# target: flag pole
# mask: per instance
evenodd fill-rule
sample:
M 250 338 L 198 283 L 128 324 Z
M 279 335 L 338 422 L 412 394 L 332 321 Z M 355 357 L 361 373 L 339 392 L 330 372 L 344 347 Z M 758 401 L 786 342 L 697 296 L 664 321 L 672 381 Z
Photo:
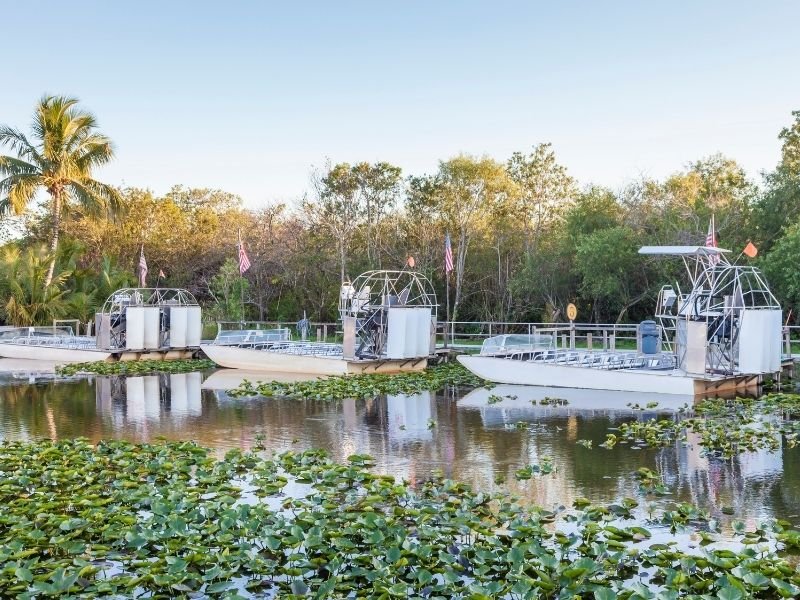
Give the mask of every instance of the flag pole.
M 240 271 L 240 325 L 243 326 L 244 324 L 244 280 L 244 276 L 241 268 L 241 263 L 239 269 Z M 239 256 L 241 256 L 242 244 L 241 232 L 241 228 L 238 228 L 238 248 Z
M 444 347 L 448 349 L 448 344 L 450 321 L 450 272 L 446 269 L 446 322 L 445 326 Z

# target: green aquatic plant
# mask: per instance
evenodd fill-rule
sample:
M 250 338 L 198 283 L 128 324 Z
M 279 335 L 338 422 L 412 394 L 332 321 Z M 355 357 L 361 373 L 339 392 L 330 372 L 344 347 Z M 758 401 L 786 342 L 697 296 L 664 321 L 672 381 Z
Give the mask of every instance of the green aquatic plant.
M 562 398 L 552 397 L 545 397 L 539 401 L 539 404 L 543 406 L 565 406 L 569 404 L 568 400 Z
M 524 598 L 792 598 L 800 592 L 800 573 L 782 551 L 800 546 L 800 533 L 775 522 L 748 530 L 740 523 L 733 530 L 739 548 L 716 547 L 708 516 L 683 503 L 652 517 L 654 522 L 678 531 L 704 534 L 702 547 L 692 550 L 670 543 L 651 543 L 652 529 L 628 524 L 637 505 L 632 498 L 604 507 L 579 498 L 570 511 L 524 507 L 507 494 L 474 492 L 469 486 L 435 476 L 414 486 L 371 471 L 374 461 L 367 455 L 353 455 L 343 464 L 334 463 L 321 451 L 289 452 L 269 458 L 233 449 L 220 461 L 192 442 L 136 445 L 118 441 L 91 444 L 82 440 L 2 443 L 0 452 L 0 595 L 6 597 L 246 597 L 519 599 Z
M 92 373 L 102 375 L 144 375 L 152 373 L 183 373 L 210 369 L 216 367 L 212 360 L 204 359 L 188 359 L 186 360 L 148 360 L 108 362 L 100 361 L 62 365 L 57 367 L 57 373 L 66 376 L 70 376 L 80 373 Z
M 737 398 L 733 399 L 707 399 L 697 404 L 691 413 L 671 418 L 664 417 L 626 422 L 620 425 L 615 436 L 615 443 L 625 443 L 651 447 L 665 447 L 678 443 L 687 443 L 689 434 L 693 434 L 705 454 L 727 459 L 743 452 L 763 450 L 774 451 L 780 447 L 782 436 L 788 447 L 795 447 L 800 431 L 800 395 L 795 394 L 775 393 L 756 399 Z
M 258 395 L 267 396 L 281 396 L 299 399 L 338 400 L 351 398 L 366 399 L 385 394 L 414 394 L 426 391 L 437 391 L 447 386 L 476 387 L 489 385 L 485 381 L 472 374 L 458 363 L 448 363 L 419 371 L 394 374 L 364 374 L 345 376 L 333 376 L 309 381 L 287 382 L 270 381 L 254 383 L 246 381 L 228 394 L 235 397 Z

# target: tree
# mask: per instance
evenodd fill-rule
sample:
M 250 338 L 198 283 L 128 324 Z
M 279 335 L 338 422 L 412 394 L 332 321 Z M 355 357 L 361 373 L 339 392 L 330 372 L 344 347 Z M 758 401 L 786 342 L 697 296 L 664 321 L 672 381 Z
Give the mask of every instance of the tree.
M 782 129 L 778 137 L 782 142 L 782 148 L 780 168 L 784 170 L 793 177 L 800 179 L 800 110 L 791 112 L 795 120 L 792 124 Z
M 351 173 L 357 183 L 361 210 L 366 226 L 365 236 L 366 256 L 368 264 L 373 268 L 381 268 L 380 243 L 380 229 L 382 221 L 389 211 L 395 206 L 401 191 L 401 169 L 386 162 L 380 162 L 373 164 L 362 162 L 352 167 Z
M 645 298 L 650 292 L 645 265 L 638 253 L 639 241 L 634 231 L 624 225 L 606 229 L 602 229 L 581 237 L 577 247 L 576 267 L 582 278 L 581 291 L 592 299 L 592 306 L 595 318 L 599 319 L 603 308 L 616 313 L 616 322 L 619 323 L 630 308 Z
M 454 256 L 455 294 L 451 319 L 456 320 L 462 298 L 466 259 L 471 241 L 479 232 L 493 228 L 492 218 L 510 209 L 509 200 L 513 197 L 514 186 L 502 165 L 487 157 L 477 158 L 466 155 L 462 155 L 440 163 L 438 174 L 428 178 L 415 178 L 410 181 L 411 189 L 409 197 L 410 209 L 421 217 L 428 216 L 438 221 L 446 231 L 455 233 Z
M 511 178 L 518 185 L 517 207 L 519 211 L 517 215 L 523 219 L 522 225 L 526 235 L 526 245 L 529 250 L 535 248 L 544 228 L 552 224 L 563 213 L 564 209 L 577 196 L 577 189 L 574 179 L 567 174 L 566 168 L 556 162 L 556 157 L 549 142 L 534 147 L 533 152 L 526 156 L 519 152 L 515 152 L 507 163 L 506 168 Z
M 340 264 L 340 278 L 343 283 L 346 279 L 347 250 L 352 241 L 353 234 L 363 219 L 363 210 L 358 198 L 359 182 L 350 165 L 345 162 L 334 166 L 327 165 L 324 171 L 315 171 L 312 175 L 312 182 L 316 195 L 314 200 L 304 202 L 304 209 L 312 221 L 312 225 L 325 231 L 333 238 L 338 249 Z
M 767 252 L 785 230 L 800 218 L 800 111 L 795 111 L 791 114 L 795 117 L 794 123 L 781 131 L 778 137 L 782 142 L 781 161 L 775 171 L 765 175 L 766 189 L 756 202 L 753 211 L 753 221 L 760 250 Z
M 240 275 L 237 261 L 230 257 L 224 263 L 217 273 L 211 280 L 209 287 L 210 294 L 214 301 L 214 305 L 210 309 L 213 316 L 219 320 L 228 320 L 241 321 L 245 319 L 244 299 L 250 283 Z
M 44 285 L 49 286 L 53 279 L 61 222 L 64 217 L 77 207 L 89 214 L 112 214 L 118 209 L 120 198 L 117 190 L 92 178 L 92 170 L 112 160 L 113 150 L 110 139 L 96 131 L 97 125 L 94 115 L 77 107 L 77 99 L 45 95 L 37 106 L 32 127 L 33 141 L 29 141 L 23 133 L 8 126 L 0 126 L 0 145 L 7 145 L 18 157 L 0 155 L 0 200 L 0 212 L 20 214 L 31 204 L 39 190 L 45 190 L 50 196 L 49 214 L 51 221 L 50 250 L 51 258 Z
M 45 246 L 31 247 L 21 250 L 13 244 L 4 248 L 0 254 L 0 293 L 4 299 L 0 310 L 6 322 L 16 326 L 49 325 L 53 320 L 65 316 L 68 307 L 67 292 L 62 286 L 70 275 L 69 271 L 60 272 L 54 276 L 50 285 L 44 285 L 45 275 L 50 265 L 54 264 L 54 258 Z
M 800 262 L 800 223 L 796 223 L 785 230 L 784 235 L 776 242 L 772 250 L 762 261 L 765 273 L 774 292 L 784 308 L 791 308 L 797 318 L 800 313 L 800 270 L 798 266 Z

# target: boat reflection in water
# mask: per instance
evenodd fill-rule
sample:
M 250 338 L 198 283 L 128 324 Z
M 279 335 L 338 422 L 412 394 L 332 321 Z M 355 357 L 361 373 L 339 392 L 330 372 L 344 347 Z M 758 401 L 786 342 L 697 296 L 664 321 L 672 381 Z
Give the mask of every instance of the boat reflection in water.
M 110 416 L 115 425 L 120 426 L 125 423 L 136 424 L 144 424 L 147 420 L 157 421 L 163 418 L 179 420 L 188 417 L 199 417 L 202 413 L 201 385 L 202 377 L 200 372 L 179 374 L 164 374 L 145 376 L 114 376 L 97 378 L 95 390 L 98 414 Z

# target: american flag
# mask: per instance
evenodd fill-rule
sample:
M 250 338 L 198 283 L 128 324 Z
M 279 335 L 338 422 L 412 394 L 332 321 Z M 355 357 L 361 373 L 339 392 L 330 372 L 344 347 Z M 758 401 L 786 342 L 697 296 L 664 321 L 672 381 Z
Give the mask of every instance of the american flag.
M 714 248 L 718 247 L 715 228 L 715 219 L 713 214 L 712 214 L 705 242 L 705 246 Z M 715 265 L 720 261 L 719 255 L 713 255 L 709 257 L 710 264 Z
M 453 256 L 452 252 L 451 243 L 450 237 L 448 232 L 445 239 L 445 273 L 448 274 L 454 270 Z
M 241 276 L 250 268 L 251 264 L 245 250 L 244 245 L 241 239 L 241 236 L 239 236 L 238 250 L 239 266 L 239 271 Z
M 139 287 L 146 287 L 146 277 L 148 269 L 142 245 L 141 247 L 139 260 L 138 265 L 138 269 Z

